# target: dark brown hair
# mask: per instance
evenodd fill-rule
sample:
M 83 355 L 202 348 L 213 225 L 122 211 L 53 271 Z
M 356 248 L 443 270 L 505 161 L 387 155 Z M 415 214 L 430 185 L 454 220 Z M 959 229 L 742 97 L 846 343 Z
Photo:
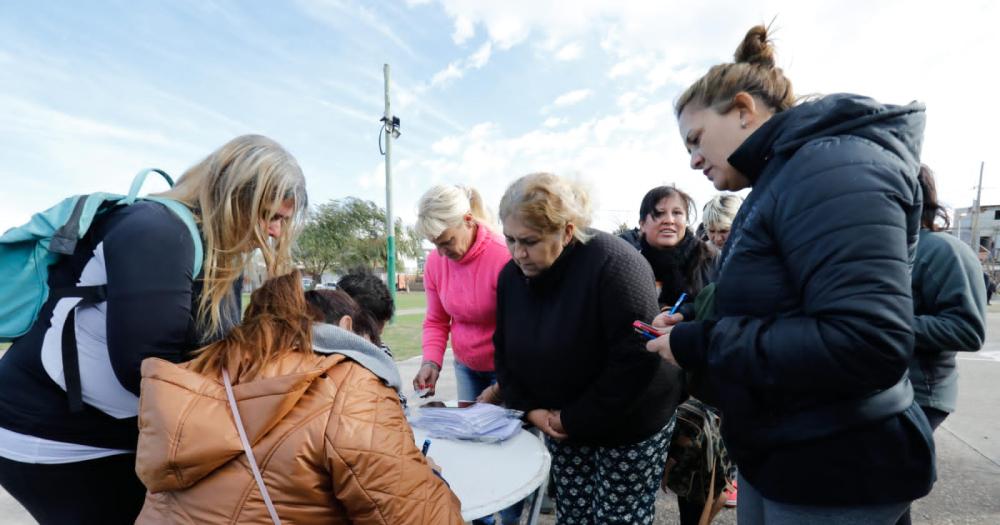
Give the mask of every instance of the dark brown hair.
M 950 220 L 946 211 L 938 202 L 935 179 L 932 171 L 928 166 L 921 164 L 918 177 L 923 197 L 923 201 L 921 217 L 921 227 L 933 231 L 942 231 L 950 228 Z M 936 224 L 940 217 L 942 225 Z
M 362 336 L 366 336 L 374 345 L 381 345 L 381 340 L 378 332 L 377 323 L 372 314 L 359 305 L 350 295 L 340 290 L 312 290 L 305 293 L 305 297 L 310 315 L 315 321 L 330 324 L 337 325 L 342 317 L 350 316 L 352 320 L 352 332 Z
M 774 46 L 768 36 L 768 28 L 759 24 L 749 30 L 734 54 L 734 63 L 725 63 L 714 66 L 703 76 L 688 88 L 675 102 L 675 112 L 678 117 L 686 106 L 692 105 L 698 108 L 712 108 L 721 114 L 728 112 L 732 107 L 736 94 L 745 92 L 760 100 L 776 113 L 793 107 L 795 100 L 791 82 L 775 64 Z
M 299 271 L 270 279 L 253 292 L 242 323 L 231 330 L 224 339 L 198 350 L 190 365 L 190 369 L 205 376 L 218 377 L 224 367 L 243 382 L 252 381 L 264 367 L 291 353 L 312 354 L 311 327 L 313 320 L 308 313 Z
M 695 202 L 691 196 L 685 192 L 673 186 L 658 186 L 648 191 L 641 201 L 639 213 L 641 222 L 645 221 L 647 217 L 655 213 L 655 206 L 663 199 L 677 194 L 683 202 L 686 209 L 686 222 L 689 224 L 694 221 L 696 217 L 697 209 Z

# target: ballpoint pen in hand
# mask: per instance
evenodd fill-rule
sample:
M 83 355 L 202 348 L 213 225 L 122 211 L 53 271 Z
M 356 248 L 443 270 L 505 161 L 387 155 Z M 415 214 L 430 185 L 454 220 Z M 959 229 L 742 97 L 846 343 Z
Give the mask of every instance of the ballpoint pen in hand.
M 685 292 L 682 292 L 678 299 L 669 311 L 669 315 L 674 315 L 685 299 L 686 299 L 687 295 Z

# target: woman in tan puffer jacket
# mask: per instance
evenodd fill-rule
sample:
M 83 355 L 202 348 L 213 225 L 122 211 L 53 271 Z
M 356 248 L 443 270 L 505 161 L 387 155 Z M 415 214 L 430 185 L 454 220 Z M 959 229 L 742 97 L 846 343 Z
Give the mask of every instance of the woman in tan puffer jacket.
M 137 523 L 261 523 L 272 523 L 244 452 L 220 376 L 222 368 L 229 370 L 238 407 L 266 488 L 282 523 L 461 524 L 460 503 L 440 476 L 435 473 L 417 447 L 398 398 L 399 376 L 392 359 L 371 343 L 332 324 L 316 323 L 308 312 L 298 273 L 273 279 L 254 292 L 243 323 L 221 341 L 201 349 L 194 361 L 179 365 L 155 358 L 143 362 L 139 421 L 140 431 L 136 470 L 149 492 Z

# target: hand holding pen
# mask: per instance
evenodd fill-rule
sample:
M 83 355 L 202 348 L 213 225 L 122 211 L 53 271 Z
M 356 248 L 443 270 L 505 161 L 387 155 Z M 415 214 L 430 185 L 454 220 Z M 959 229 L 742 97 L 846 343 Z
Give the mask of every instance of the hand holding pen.
M 678 310 L 687 297 L 687 293 L 682 293 L 675 303 L 670 309 L 669 311 L 662 312 L 654 318 L 651 324 L 655 327 L 660 329 L 669 328 L 685 320 L 683 314 L 678 313 Z
M 656 337 L 646 336 L 652 339 L 647 342 L 646 347 L 647 351 L 658 353 L 663 359 L 674 366 L 678 366 L 671 349 L 670 344 L 670 332 L 672 327 L 683 320 L 683 315 L 676 312 L 688 295 L 683 292 L 671 309 L 667 312 L 662 313 L 655 318 L 652 325 L 653 333 Z

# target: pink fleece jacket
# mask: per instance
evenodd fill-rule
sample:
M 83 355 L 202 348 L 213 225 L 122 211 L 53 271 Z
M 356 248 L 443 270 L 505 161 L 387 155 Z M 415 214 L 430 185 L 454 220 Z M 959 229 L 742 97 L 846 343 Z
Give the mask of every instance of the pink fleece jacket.
M 454 261 L 436 252 L 431 252 L 425 264 L 425 283 L 427 299 L 427 313 L 424 321 L 422 346 L 424 359 L 441 365 L 450 332 L 455 360 L 476 371 L 494 371 L 494 348 L 492 339 L 496 325 L 496 295 L 498 275 L 511 257 L 500 235 L 483 226 L 479 226 L 472 246 L 459 261 Z

